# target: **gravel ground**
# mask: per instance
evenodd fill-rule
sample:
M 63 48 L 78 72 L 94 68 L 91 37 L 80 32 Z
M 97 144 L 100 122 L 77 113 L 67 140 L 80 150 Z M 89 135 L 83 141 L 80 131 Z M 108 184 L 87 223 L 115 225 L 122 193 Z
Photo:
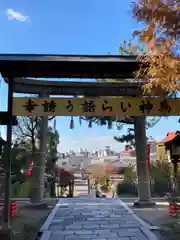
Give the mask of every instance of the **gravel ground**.
M 41 208 L 43 209 L 31 208 L 29 206 L 29 202 L 27 201 L 19 201 L 18 204 L 17 216 L 13 217 L 12 220 L 12 229 L 15 234 L 16 235 L 12 238 L 14 239 L 23 240 L 35 240 L 41 226 L 44 222 L 46 218 L 52 210 L 54 207 L 57 201 L 56 199 L 52 199 L 47 201 L 49 208 Z
M 135 198 L 124 198 L 120 199 L 123 200 L 137 215 L 138 216 L 146 222 L 153 226 L 156 226 L 163 229 L 164 225 L 174 222 L 174 218 L 168 216 L 168 202 L 164 199 L 153 199 L 156 203 L 156 207 L 151 208 L 147 208 L 139 209 L 133 207 L 133 202 L 137 199 Z M 164 233 L 158 230 L 154 230 L 153 232 L 157 235 L 158 239 L 163 240 L 169 240 L 167 236 L 163 234 Z

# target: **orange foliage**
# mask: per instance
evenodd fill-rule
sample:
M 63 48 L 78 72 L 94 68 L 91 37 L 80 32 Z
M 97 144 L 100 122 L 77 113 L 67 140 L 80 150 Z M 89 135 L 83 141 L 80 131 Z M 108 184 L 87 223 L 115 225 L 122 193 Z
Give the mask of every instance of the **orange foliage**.
M 163 91 L 168 92 L 172 92 L 180 89 L 180 54 L 179 50 L 180 40 L 180 0 L 141 0 L 136 2 L 133 6 L 133 14 L 136 19 L 145 23 L 149 26 L 145 29 L 136 31 L 134 35 L 139 37 L 140 42 L 146 45 L 146 50 L 139 57 L 142 63 L 141 67 L 136 73 L 136 77 L 139 78 L 149 79 L 149 83 L 145 86 L 147 91 L 151 92 L 151 89 L 155 87 L 160 87 Z
M 86 174 L 87 172 L 89 176 L 94 179 L 97 180 L 109 179 L 109 176 L 112 174 L 116 173 L 116 169 L 113 165 L 109 164 L 101 163 L 103 164 L 98 164 L 90 165 L 87 169 Z

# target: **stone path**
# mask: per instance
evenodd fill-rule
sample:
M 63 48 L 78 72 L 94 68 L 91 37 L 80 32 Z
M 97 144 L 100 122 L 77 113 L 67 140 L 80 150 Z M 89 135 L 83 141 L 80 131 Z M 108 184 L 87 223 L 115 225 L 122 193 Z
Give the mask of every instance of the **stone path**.
M 110 199 L 91 199 L 87 197 L 87 198 L 60 199 L 57 205 L 50 215 L 41 229 L 42 235 L 41 240 L 80 240 L 84 239 L 113 240 L 117 239 L 124 240 L 153 240 L 157 239 L 154 234 L 153 234 L 144 226 L 142 222 L 135 218 L 134 218 L 132 213 L 128 211 L 120 200 Z

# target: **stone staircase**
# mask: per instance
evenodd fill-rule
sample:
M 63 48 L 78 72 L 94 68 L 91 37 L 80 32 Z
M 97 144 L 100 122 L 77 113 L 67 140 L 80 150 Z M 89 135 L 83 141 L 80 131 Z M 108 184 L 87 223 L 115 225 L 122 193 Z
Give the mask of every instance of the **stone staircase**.
M 74 190 L 75 196 L 87 196 L 88 194 L 88 181 L 86 180 L 79 179 L 75 179 L 74 184 Z

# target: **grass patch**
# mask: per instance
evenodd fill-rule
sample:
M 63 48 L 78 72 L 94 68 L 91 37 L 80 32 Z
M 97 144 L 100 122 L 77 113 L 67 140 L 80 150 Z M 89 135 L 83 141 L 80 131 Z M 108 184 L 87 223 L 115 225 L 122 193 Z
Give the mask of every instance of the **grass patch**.
M 22 228 L 22 231 L 20 232 L 13 232 L 12 239 L 13 240 L 39 240 L 37 239 L 41 236 L 37 236 L 39 235 L 39 231 L 41 227 L 45 221 L 47 217 L 46 215 L 45 217 L 43 217 L 35 223 L 33 224 L 26 224 L 26 222 Z
M 51 208 L 35 209 L 37 208 L 29 208 L 29 203 L 27 202 L 21 201 L 18 203 L 18 207 L 17 216 L 13 217 L 12 220 L 12 234 L 9 238 L 9 240 L 38 240 L 38 235 L 41 227 L 50 213 L 54 207 L 56 205 L 57 201 L 56 199 L 52 199 L 47 201 L 48 206 L 51 206 Z
M 176 218 L 173 222 L 166 224 L 162 226 L 162 232 L 165 237 L 166 235 L 166 239 L 169 240 L 179 240 L 180 238 L 180 218 Z

